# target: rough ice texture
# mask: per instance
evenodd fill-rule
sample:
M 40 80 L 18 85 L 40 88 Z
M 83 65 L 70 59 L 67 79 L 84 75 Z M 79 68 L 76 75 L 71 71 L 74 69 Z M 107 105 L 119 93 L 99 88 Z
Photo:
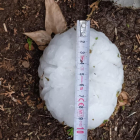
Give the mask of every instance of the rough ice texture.
M 140 8 L 140 0 L 111 0 L 110 1 L 114 1 L 117 5 L 124 7 L 129 7 Z M 102 0 L 105 1 L 109 1 L 109 0 Z
M 75 60 L 76 52 L 75 54 L 76 42 L 76 31 L 72 28 L 62 34 L 56 35 L 52 40 L 49 45 L 44 51 L 43 55 L 40 59 L 40 65 L 38 71 L 40 79 L 40 93 L 41 97 L 45 102 L 49 111 L 50 111 L 54 118 L 70 126 L 73 127 L 74 123 L 74 110 L 75 88 Z M 114 110 L 117 103 L 117 99 L 116 95 L 119 90 L 120 93 L 122 86 L 124 77 L 123 70 L 123 66 L 121 60 L 120 53 L 118 49 L 103 33 L 95 31 L 94 29 L 90 29 L 90 49 L 93 51 L 90 54 L 89 77 L 89 100 L 88 123 L 88 128 L 91 129 L 97 127 L 110 117 Z

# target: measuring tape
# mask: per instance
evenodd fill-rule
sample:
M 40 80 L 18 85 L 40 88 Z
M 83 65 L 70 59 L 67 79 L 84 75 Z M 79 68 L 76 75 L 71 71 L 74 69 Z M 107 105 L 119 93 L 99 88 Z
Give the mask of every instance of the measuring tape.
M 76 80 L 75 87 L 75 108 L 74 127 L 74 140 L 87 140 L 88 119 L 88 101 L 89 83 L 89 54 L 90 36 L 90 21 L 81 20 L 79 21 L 78 19 L 77 24 L 77 35 L 76 54 L 76 67 L 75 82 Z

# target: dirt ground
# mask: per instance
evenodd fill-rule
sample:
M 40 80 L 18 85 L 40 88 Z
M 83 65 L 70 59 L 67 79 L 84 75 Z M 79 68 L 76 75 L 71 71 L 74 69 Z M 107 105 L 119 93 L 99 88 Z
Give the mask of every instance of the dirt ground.
M 53 118 L 45 106 L 39 96 L 39 91 L 38 84 L 39 80 L 37 71 L 39 64 L 39 59 L 42 54 L 34 42 L 33 45 L 35 49 L 31 51 L 27 51 L 24 46 L 27 42 L 23 32 L 35 31 L 38 30 L 45 29 L 45 7 L 44 0 L 0 0 L 0 139 L 3 140 L 68 140 L 72 139 L 67 133 L 68 128 Z M 97 11 L 93 14 L 92 19 L 98 22 L 99 28 L 95 25 L 91 25 L 94 29 L 104 32 L 112 42 L 116 44 L 120 51 L 124 67 L 125 81 L 125 85 L 124 90 L 130 95 L 130 104 L 125 106 L 125 108 L 120 108 L 118 112 L 105 126 L 96 128 L 95 130 L 88 130 L 88 140 L 140 140 L 140 45 L 136 39 L 136 35 L 140 34 L 140 10 L 135 10 L 113 6 L 111 2 L 101 2 Z M 88 11 L 88 0 L 79 0 L 67 1 L 59 0 L 58 3 L 65 17 L 69 27 L 73 26 L 76 20 L 81 19 L 85 19 Z M 4 24 L 7 28 L 7 33 L 4 28 Z M 90 0 L 91 4 L 94 0 Z

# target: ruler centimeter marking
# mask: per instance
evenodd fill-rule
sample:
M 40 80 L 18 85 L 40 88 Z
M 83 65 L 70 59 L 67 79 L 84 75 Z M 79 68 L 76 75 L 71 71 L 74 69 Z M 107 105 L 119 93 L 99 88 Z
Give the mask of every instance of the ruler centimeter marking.
M 89 83 L 89 54 L 90 36 L 90 21 L 80 20 L 78 20 L 77 23 L 77 34 L 76 53 L 76 64 L 75 83 L 75 107 L 74 126 L 74 140 L 87 140 L 88 119 L 88 101 Z

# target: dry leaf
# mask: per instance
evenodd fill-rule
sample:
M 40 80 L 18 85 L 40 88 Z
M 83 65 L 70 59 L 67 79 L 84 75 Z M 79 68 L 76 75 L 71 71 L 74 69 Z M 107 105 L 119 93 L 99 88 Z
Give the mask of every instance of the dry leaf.
M 10 49 L 10 43 L 8 43 L 8 45 L 5 49 L 6 51 Z
M 46 103 L 43 102 L 37 105 L 38 110 L 39 109 L 43 109 L 44 108 L 44 104 Z
M 39 46 L 38 49 L 43 51 L 47 46 Z
M 120 93 L 120 97 L 121 95 L 124 100 L 128 100 L 128 96 L 129 96 L 127 92 L 123 91 Z
M 67 26 L 65 19 L 57 3 L 56 4 L 54 0 L 45 0 L 46 13 L 45 20 L 45 27 L 48 34 L 51 35 L 53 33 L 57 34 L 60 33 L 64 32 L 66 30 Z
M 4 10 L 4 8 L 0 8 L 0 10 Z
M 14 29 L 14 35 L 18 34 L 17 33 L 17 29 L 15 27 Z
M 0 110 L 3 111 L 4 111 L 4 105 L 0 105 Z
M 35 106 L 35 101 L 27 100 L 27 102 L 28 106 L 33 107 L 31 106 Z
M 26 99 L 26 101 L 31 97 L 29 96 L 27 96 Z
M 40 50 L 44 50 L 44 48 L 45 50 L 47 43 L 48 45 L 51 40 L 51 34 L 54 33 L 56 34 L 64 32 L 66 30 L 67 26 L 65 19 L 57 3 L 53 0 L 45 0 L 46 11 L 45 22 L 45 27 L 46 31 L 40 30 L 40 31 L 24 33 L 25 35 L 29 37 L 36 42 L 36 43 L 39 47 Z
M 123 91 L 122 91 L 118 97 L 118 106 L 123 106 L 129 103 L 129 96 L 127 92 Z
M 105 123 L 103 123 L 98 127 L 102 127 L 105 126 Z
M 30 38 L 35 41 L 37 45 L 45 45 L 49 43 L 51 39 L 51 36 L 48 32 L 47 30 L 47 32 L 42 30 L 39 31 L 31 32 L 24 33 L 24 35 L 28 36 Z
M 30 65 L 28 61 L 23 61 L 22 64 L 24 67 L 25 68 L 29 68 Z
M 26 50 L 29 50 L 29 44 L 27 42 L 24 46 Z M 32 44 L 31 46 L 31 50 L 34 50 L 34 48 Z
M 124 101 L 117 101 L 119 102 L 119 106 L 123 106 L 127 104 L 129 102 L 126 100 L 122 100 Z

